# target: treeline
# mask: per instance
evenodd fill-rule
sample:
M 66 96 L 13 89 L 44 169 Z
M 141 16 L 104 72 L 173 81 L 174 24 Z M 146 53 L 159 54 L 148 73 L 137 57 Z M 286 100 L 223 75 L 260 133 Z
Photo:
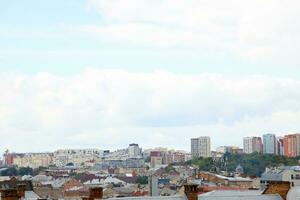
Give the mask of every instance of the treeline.
M 18 176 L 31 175 L 33 176 L 38 174 L 42 171 L 46 169 L 47 168 L 42 167 L 34 169 L 29 167 L 8 167 L 10 168 L 2 169 L 1 170 L 0 175 L 3 176 Z
M 199 167 L 199 170 L 210 171 L 211 169 L 215 169 L 216 166 L 219 170 L 224 171 L 227 169 L 230 173 L 234 171 L 238 165 L 242 166 L 244 170 L 244 175 L 252 177 L 258 177 L 264 172 L 266 167 L 276 167 L 284 165 L 287 166 L 291 166 L 298 165 L 298 158 L 291 158 L 284 156 L 268 154 L 255 153 L 249 154 L 234 154 L 226 153 L 223 158 L 219 159 L 213 160 L 213 158 L 204 158 L 194 159 L 187 163 L 190 164 L 195 165 Z

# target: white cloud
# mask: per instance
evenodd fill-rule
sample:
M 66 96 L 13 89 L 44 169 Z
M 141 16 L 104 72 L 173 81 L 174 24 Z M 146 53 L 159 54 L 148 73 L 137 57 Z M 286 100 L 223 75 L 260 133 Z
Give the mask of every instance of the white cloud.
M 34 75 L 0 74 L 0 132 L 2 148 L 8 148 L 18 151 L 54 150 L 55 148 L 72 147 L 86 147 L 113 148 L 125 146 L 131 142 L 137 142 L 144 147 L 159 146 L 166 146 L 189 149 L 189 138 L 204 135 L 212 135 L 213 145 L 232 144 L 241 145 L 242 137 L 248 135 L 258 135 L 268 132 L 274 132 L 280 134 L 299 131 L 300 109 L 300 82 L 296 80 L 275 78 L 264 76 L 253 76 L 235 77 L 217 74 L 178 75 L 165 71 L 157 71 L 150 73 L 132 73 L 122 70 L 101 70 L 89 69 L 80 73 L 66 76 L 60 76 L 48 73 L 41 73 Z
M 73 29 L 91 33 L 103 40 L 118 43 L 147 45 L 163 47 L 186 46 L 196 47 L 202 50 L 211 50 L 217 52 L 226 52 L 253 62 L 271 62 L 283 64 L 287 66 L 293 66 L 299 64 L 298 57 L 300 42 L 300 28 L 298 21 L 300 14 L 298 10 L 300 2 L 295 0 L 288 1 L 274 0 L 245 0 L 247 1 L 233 0 L 222 1 L 214 0 L 190 0 L 186 1 L 178 0 L 146 0 L 142 1 L 138 0 L 88 0 L 88 9 L 95 10 L 100 14 L 102 20 L 97 24 L 77 26 L 73 27 Z

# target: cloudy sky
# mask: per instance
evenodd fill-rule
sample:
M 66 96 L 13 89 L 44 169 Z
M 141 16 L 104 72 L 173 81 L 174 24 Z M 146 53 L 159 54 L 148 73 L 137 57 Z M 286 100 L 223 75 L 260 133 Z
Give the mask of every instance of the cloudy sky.
M 126 147 L 131 142 L 139 143 L 144 148 L 161 146 L 189 150 L 190 138 L 205 135 L 211 135 L 213 147 L 224 145 L 242 145 L 242 137 L 252 135 L 260 135 L 271 132 L 280 135 L 288 133 L 300 132 L 300 11 L 300 2 L 296 0 L 243 0 L 142 0 L 53 0 L 49 1 L 31 0 L 22 1 L 12 0 L 0 0 L 0 152 L 7 148 L 16 152 L 43 151 L 50 151 L 60 148 L 77 148 L 94 147 L 102 149 L 113 149 Z

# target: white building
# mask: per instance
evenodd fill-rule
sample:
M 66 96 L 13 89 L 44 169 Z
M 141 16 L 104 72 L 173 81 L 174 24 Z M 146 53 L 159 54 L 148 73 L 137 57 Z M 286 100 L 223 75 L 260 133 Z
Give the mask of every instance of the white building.
M 90 166 L 100 161 L 104 153 L 104 151 L 97 149 L 62 149 L 54 152 L 54 164 L 57 166 L 64 166 L 70 163 L 74 164 L 76 166 Z
M 16 154 L 16 155 L 13 160 L 13 165 L 20 167 L 27 167 L 34 168 L 43 167 L 47 167 L 52 164 L 53 164 L 53 155 L 50 153 L 28 153 L 24 154 Z
M 204 158 L 209 157 L 211 157 L 211 140 L 209 136 L 202 136 L 198 138 L 192 138 L 191 141 L 191 154 L 193 158 L 204 157 Z
M 289 182 L 291 187 L 298 186 L 300 186 L 300 166 L 280 166 L 282 167 L 274 168 L 266 168 L 266 170 L 261 176 L 261 182 L 262 186 L 267 185 L 271 182 L 280 182 L 284 181 L 285 182 Z
M 128 150 L 128 154 L 129 158 L 136 158 L 141 157 L 141 149 L 140 149 L 138 144 L 132 143 L 133 144 L 129 144 Z

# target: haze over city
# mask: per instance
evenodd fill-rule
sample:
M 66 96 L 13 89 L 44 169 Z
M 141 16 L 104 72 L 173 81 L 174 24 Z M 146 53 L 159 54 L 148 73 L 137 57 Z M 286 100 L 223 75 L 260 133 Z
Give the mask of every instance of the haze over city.
M 124 148 L 134 142 L 145 148 L 160 146 L 190 151 L 190 138 L 210 135 L 213 148 L 223 145 L 233 145 L 242 147 L 244 136 L 260 136 L 266 133 L 281 135 L 300 132 L 300 72 L 298 54 L 300 50 L 299 1 L 260 0 L 248 1 L 206 1 L 192 0 L 186 1 L 172 0 L 152 1 L 126 0 L 104 1 L 100 0 L 28 1 L 0 0 L 0 117 L 1 153 L 6 149 L 18 152 L 29 152 L 52 151 L 62 148 L 88 148 L 113 149 Z M 190 12 L 194 8 L 198 12 Z

